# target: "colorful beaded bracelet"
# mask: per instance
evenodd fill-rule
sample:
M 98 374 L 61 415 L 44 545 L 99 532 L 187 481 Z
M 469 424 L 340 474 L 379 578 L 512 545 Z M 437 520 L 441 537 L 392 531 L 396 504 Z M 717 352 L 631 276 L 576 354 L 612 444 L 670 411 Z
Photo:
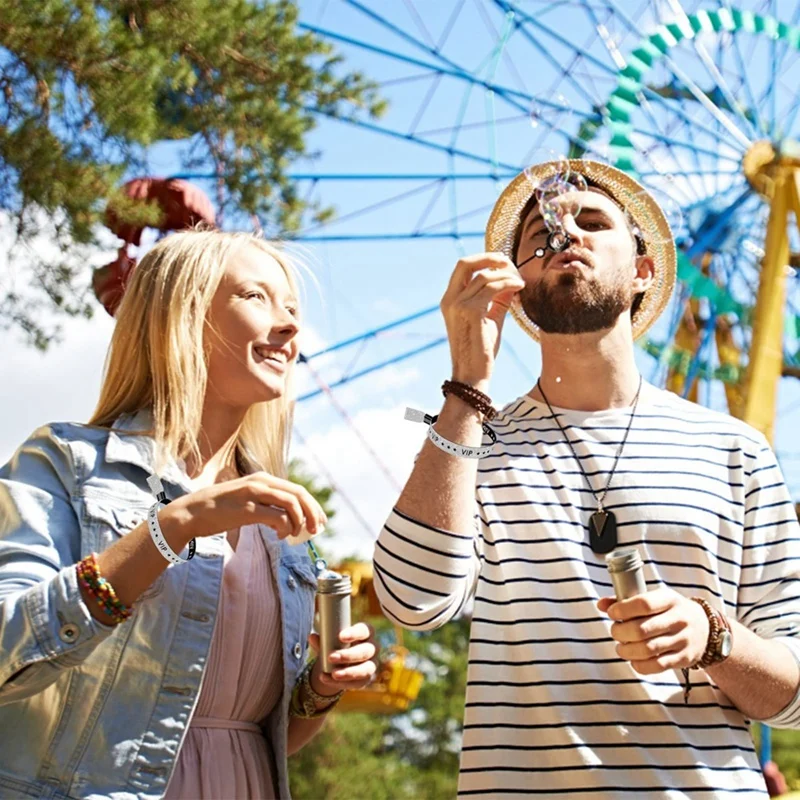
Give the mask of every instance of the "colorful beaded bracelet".
M 120 601 L 110 583 L 104 578 L 100 574 L 96 559 L 96 554 L 92 553 L 76 564 L 76 571 L 79 582 L 87 592 L 108 615 L 115 624 L 119 624 L 130 618 L 132 610 Z

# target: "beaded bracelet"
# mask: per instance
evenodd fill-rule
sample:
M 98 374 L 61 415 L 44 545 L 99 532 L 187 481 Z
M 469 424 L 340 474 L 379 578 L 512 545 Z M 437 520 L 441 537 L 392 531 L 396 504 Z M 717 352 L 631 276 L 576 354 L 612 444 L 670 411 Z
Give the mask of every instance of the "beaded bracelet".
M 100 575 L 95 553 L 91 553 L 76 565 L 76 573 L 80 584 L 112 620 L 115 624 L 119 624 L 130 618 L 132 610 L 120 601 L 110 583 Z

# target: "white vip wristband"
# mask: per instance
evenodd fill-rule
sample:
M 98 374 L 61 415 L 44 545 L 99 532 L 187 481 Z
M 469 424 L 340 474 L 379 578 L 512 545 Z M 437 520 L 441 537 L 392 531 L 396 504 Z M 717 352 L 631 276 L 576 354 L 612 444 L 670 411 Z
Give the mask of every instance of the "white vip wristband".
M 486 457 L 491 453 L 497 440 L 497 435 L 491 427 L 483 422 L 482 428 L 491 440 L 491 444 L 479 447 L 468 446 L 455 443 L 443 437 L 434 430 L 433 424 L 438 418 L 414 409 L 406 408 L 405 420 L 417 422 L 423 422 L 429 425 L 428 437 L 434 445 L 446 453 L 460 457 L 478 459 Z
M 172 550 L 161 530 L 158 518 L 158 511 L 168 503 L 161 481 L 155 474 L 147 478 L 149 486 L 157 498 L 157 502 L 151 507 L 148 513 L 148 527 L 152 540 L 163 557 L 172 564 L 179 564 L 184 563 L 193 558 L 195 554 L 196 543 L 194 537 L 189 544 L 189 554 L 187 558 L 183 558 Z

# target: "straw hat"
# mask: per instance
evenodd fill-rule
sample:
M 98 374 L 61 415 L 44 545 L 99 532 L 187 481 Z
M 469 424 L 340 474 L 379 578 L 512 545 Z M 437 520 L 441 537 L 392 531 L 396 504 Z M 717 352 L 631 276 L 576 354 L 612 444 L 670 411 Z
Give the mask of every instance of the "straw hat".
M 520 221 L 520 213 L 541 181 L 565 170 L 567 163 L 570 172 L 577 172 L 595 183 L 612 197 L 627 211 L 642 234 L 647 254 L 654 260 L 654 279 L 633 319 L 633 336 L 638 339 L 650 328 L 666 307 L 674 287 L 677 265 L 675 244 L 670 227 L 661 208 L 648 192 L 629 175 L 609 165 L 594 161 L 575 159 L 561 162 L 549 161 L 532 167 L 512 180 L 499 197 L 490 215 L 485 234 L 486 251 L 501 252 L 511 259 L 515 233 Z M 539 327 L 525 314 L 518 295 L 514 296 L 510 310 L 515 319 L 530 336 L 538 341 L 540 337 Z

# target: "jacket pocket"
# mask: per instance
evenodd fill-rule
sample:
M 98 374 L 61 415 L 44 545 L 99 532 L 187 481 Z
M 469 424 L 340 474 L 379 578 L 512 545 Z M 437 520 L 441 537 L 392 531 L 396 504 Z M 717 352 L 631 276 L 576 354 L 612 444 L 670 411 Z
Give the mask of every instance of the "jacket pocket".
M 94 498 L 86 496 L 83 503 L 83 524 L 84 522 L 82 558 L 92 552 L 100 553 L 146 520 L 149 508 L 133 506 L 123 507 L 115 505 L 106 498 Z M 140 601 L 158 595 L 163 588 L 167 575 L 166 569 L 140 596 Z

